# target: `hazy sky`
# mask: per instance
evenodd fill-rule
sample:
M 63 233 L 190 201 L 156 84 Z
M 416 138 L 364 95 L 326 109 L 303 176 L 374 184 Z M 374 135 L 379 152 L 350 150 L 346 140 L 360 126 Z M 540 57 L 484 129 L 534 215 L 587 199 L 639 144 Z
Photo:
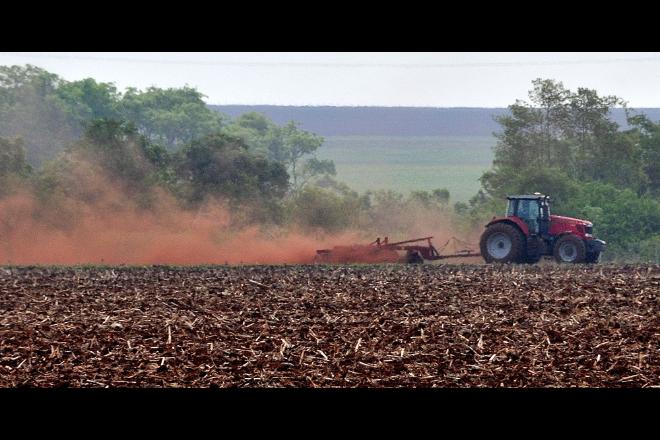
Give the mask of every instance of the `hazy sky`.
M 388 53 L 165 53 L 0 53 L 0 65 L 33 64 L 55 73 L 68 80 L 76 80 L 88 77 L 105 82 L 112 82 L 122 91 L 127 85 L 143 89 L 149 86 L 170 87 L 193 86 L 207 96 L 207 103 L 215 104 L 341 105 L 386 106 L 479 107 L 504 107 L 519 99 L 526 99 L 532 80 L 539 77 L 560 80 L 569 88 L 586 87 L 595 89 L 602 94 L 615 94 L 626 100 L 631 107 L 660 107 L 660 53 Z

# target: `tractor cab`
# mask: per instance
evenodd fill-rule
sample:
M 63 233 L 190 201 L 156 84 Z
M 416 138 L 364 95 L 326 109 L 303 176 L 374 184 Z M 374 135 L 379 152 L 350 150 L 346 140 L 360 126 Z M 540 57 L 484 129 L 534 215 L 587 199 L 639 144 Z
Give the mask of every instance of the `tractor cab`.
M 529 195 L 517 195 L 507 196 L 507 204 L 506 217 L 517 217 L 526 223 L 529 229 L 529 233 L 533 235 L 547 235 L 549 231 L 550 217 L 549 203 L 550 197 L 537 193 Z

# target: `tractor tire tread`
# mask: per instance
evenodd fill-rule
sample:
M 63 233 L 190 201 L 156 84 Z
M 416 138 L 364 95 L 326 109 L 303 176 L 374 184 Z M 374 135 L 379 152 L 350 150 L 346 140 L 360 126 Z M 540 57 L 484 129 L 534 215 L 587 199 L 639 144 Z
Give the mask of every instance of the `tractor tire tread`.
M 576 236 L 572 234 L 567 234 L 560 237 L 555 243 L 553 251 L 553 255 L 555 259 L 558 263 L 564 263 L 561 258 L 559 251 L 562 244 L 567 241 L 571 241 L 575 243 L 578 255 L 572 263 L 572 264 L 576 264 L 585 263 L 587 255 L 586 248 L 583 240 Z
M 525 241 L 523 233 L 516 227 L 507 223 L 496 223 L 487 227 L 480 239 L 480 253 L 487 263 L 523 263 L 525 258 Z M 512 250 L 505 258 L 498 260 L 489 255 L 487 247 L 487 241 L 490 235 L 495 233 L 504 233 L 510 237 L 512 244 Z

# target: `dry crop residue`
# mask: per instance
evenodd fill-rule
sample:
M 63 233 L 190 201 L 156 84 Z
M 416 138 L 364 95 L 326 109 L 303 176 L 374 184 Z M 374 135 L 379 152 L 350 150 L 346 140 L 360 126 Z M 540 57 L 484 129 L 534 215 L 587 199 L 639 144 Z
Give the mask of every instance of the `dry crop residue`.
M 0 268 L 0 387 L 56 387 L 207 387 L 211 386 L 384 387 L 499 387 L 643 387 L 660 385 L 660 315 L 659 310 L 660 266 L 590 266 L 570 267 L 551 264 L 525 267 L 463 266 L 256 266 L 188 268 L 155 267 L 73 268 Z

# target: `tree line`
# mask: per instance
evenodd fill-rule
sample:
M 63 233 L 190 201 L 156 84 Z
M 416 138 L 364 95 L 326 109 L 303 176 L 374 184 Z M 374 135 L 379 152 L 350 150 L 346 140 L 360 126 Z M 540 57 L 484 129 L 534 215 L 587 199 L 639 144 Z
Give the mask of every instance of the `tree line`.
M 482 189 L 467 203 L 451 203 L 448 190 L 419 191 L 404 195 L 394 191 L 357 192 L 335 179 L 335 163 L 315 157 L 324 140 L 292 122 L 279 126 L 260 113 L 249 113 L 230 119 L 206 107 L 201 93 L 190 87 L 164 89 L 152 87 L 142 91 L 131 88 L 120 94 L 114 85 L 89 79 L 69 82 L 35 66 L 0 67 L 0 198 L 27 189 L 45 203 L 55 205 L 64 197 L 85 200 L 93 200 L 95 188 L 78 185 L 82 162 L 112 179 L 116 187 L 148 209 L 155 189 L 171 195 L 186 209 L 195 209 L 214 197 L 227 201 L 242 224 L 293 225 L 312 231 L 337 232 L 350 229 L 405 235 L 430 227 L 441 217 L 454 231 L 478 230 L 490 216 L 503 214 L 506 194 L 540 192 L 552 195 L 554 213 L 593 220 L 596 233 L 611 245 L 604 259 L 655 260 L 660 248 L 660 124 L 627 108 L 625 102 L 617 96 L 601 96 L 594 90 L 580 88 L 573 92 L 554 80 L 535 80 L 527 101 L 515 101 L 507 114 L 496 117 L 499 127 L 493 167 L 481 177 Z M 610 118 L 613 109 L 621 107 L 628 113 L 628 126 L 624 130 Z
M 66 206 L 65 199 L 92 203 L 98 193 L 109 189 L 121 192 L 147 210 L 155 202 L 153 195 L 160 191 L 173 196 L 184 209 L 198 209 L 211 199 L 220 199 L 231 207 L 234 219 L 241 225 L 255 224 L 299 227 L 308 231 L 337 232 L 348 229 L 390 230 L 403 233 L 411 223 L 410 215 L 403 215 L 411 203 L 448 210 L 449 195 L 446 190 L 434 193 L 416 192 L 406 199 L 395 192 L 358 193 L 334 178 L 336 171 L 333 161 L 317 159 L 316 152 L 323 144 L 323 138 L 299 128 L 294 121 L 279 126 L 260 113 L 248 113 L 229 119 L 208 108 L 201 93 L 189 87 L 166 89 L 151 87 L 144 91 L 129 88 L 122 94 L 111 84 L 97 82 L 91 78 L 70 82 L 35 66 L 0 67 L 0 198 L 20 191 L 34 193 L 43 207 Z M 99 187 L 90 176 L 106 176 L 112 188 Z
M 652 121 L 645 115 L 628 108 L 624 100 L 616 96 L 601 96 L 594 90 L 583 87 L 571 92 L 559 81 L 536 79 L 529 93 L 529 101 L 519 100 L 509 107 L 510 114 L 496 117 L 501 129 L 496 135 L 495 157 L 492 168 L 481 176 L 482 190 L 468 203 L 457 208 L 474 219 L 482 218 L 485 213 L 504 210 L 504 199 L 507 194 L 541 192 L 552 196 L 554 213 L 588 219 L 594 223 L 594 231 L 610 243 L 606 259 L 647 260 L 657 261 L 660 248 L 660 123 Z M 615 107 L 622 107 L 627 113 L 628 129 L 623 129 L 609 117 Z

